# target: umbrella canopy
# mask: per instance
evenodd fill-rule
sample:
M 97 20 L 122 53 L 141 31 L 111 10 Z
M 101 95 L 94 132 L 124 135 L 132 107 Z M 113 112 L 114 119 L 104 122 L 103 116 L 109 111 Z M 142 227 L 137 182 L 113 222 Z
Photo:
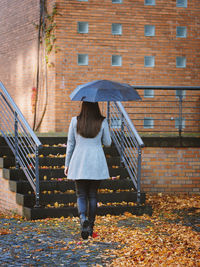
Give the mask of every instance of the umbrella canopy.
M 141 100 L 141 98 L 137 92 L 133 87 L 128 84 L 120 83 L 112 81 L 106 80 L 96 80 L 79 86 L 71 93 L 70 97 L 72 101 L 79 101 L 92 102 L 113 101 L 126 101 Z

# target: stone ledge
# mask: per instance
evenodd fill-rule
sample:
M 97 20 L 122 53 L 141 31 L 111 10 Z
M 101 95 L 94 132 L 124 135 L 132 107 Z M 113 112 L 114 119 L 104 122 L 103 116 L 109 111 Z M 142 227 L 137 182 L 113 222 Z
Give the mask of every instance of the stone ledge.
M 142 139 L 145 145 L 145 147 L 200 147 L 200 138 L 198 137 L 185 137 L 181 138 L 177 137 L 142 137 Z

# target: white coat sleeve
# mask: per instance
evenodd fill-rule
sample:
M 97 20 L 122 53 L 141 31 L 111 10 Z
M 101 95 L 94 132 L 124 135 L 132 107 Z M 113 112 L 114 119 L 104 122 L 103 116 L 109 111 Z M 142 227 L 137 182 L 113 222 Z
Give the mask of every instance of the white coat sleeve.
M 70 123 L 68 134 L 67 146 L 66 150 L 65 167 L 68 167 L 74 150 L 76 142 L 75 139 L 75 128 L 73 126 L 73 118 Z
M 104 119 L 103 124 L 103 130 L 102 141 L 105 146 L 111 146 L 112 141 L 111 139 L 110 132 L 108 124 L 107 119 Z

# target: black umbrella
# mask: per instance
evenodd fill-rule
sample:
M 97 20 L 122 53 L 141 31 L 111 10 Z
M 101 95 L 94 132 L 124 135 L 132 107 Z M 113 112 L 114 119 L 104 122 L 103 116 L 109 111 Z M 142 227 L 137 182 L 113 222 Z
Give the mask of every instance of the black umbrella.
M 96 80 L 79 86 L 71 93 L 70 97 L 72 101 L 79 101 L 92 102 L 113 101 L 126 101 L 141 100 L 141 98 L 137 92 L 133 87 L 128 84 L 115 82 L 114 81 L 104 80 Z

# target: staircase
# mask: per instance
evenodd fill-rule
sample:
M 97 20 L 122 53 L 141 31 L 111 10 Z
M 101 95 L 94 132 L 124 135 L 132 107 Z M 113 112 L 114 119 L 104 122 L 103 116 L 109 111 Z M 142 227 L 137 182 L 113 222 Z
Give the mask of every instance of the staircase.
M 16 193 L 16 203 L 23 206 L 23 215 L 28 219 L 40 219 L 50 217 L 73 216 L 77 216 L 76 198 L 74 182 L 67 179 L 64 174 L 64 166 L 66 147 L 65 148 L 66 138 L 54 137 L 44 137 L 39 140 L 43 143 L 39 155 L 40 202 L 40 207 L 34 207 L 35 203 L 35 194 L 22 169 L 15 169 L 15 159 L 13 153 L 4 141 L 3 138 L 0 138 L 0 157 L 3 157 L 4 161 L 4 168 L 9 169 L 10 175 L 9 185 L 11 191 Z M 115 215 L 122 214 L 127 211 L 136 214 L 147 213 L 151 212 L 146 206 L 142 205 L 138 206 L 136 203 L 137 199 L 137 193 L 134 188 L 132 180 L 131 180 L 125 167 L 120 165 L 120 157 L 117 150 L 113 144 L 110 148 L 104 148 L 104 150 L 109 168 L 111 178 L 102 182 L 99 190 L 98 201 L 98 215 L 113 214 Z M 145 204 L 145 193 L 141 193 L 141 203 Z M 32 155 L 26 155 L 29 157 Z
M 3 168 L 9 169 L 9 175 L 5 175 L 9 182 L 3 183 L 2 192 L 4 188 L 9 196 L 11 190 L 16 196 L 16 203 L 14 197 L 14 204 L 22 210 L 23 206 L 23 215 L 28 219 L 37 219 L 49 217 L 77 216 L 76 197 L 75 190 L 73 181 L 68 181 L 64 174 L 64 168 L 66 145 L 66 138 L 53 137 L 53 138 L 44 137 L 39 139 L 33 131 L 17 106 L 2 83 L 0 81 L 0 131 L 2 135 L 0 145 L 0 157 L 3 157 Z M 107 102 L 107 117 L 113 142 L 112 146 L 104 149 L 108 164 L 111 178 L 102 182 L 99 191 L 98 215 L 113 214 L 120 214 L 128 211 L 136 214 L 140 214 L 146 212 L 151 213 L 151 208 L 146 210 L 145 201 L 145 194 L 141 192 L 140 186 L 141 182 L 141 149 L 144 144 L 128 115 L 121 102 Z M 0 203 L 6 203 L 8 197 L 3 193 L 3 199 Z M 2 159 L 0 159 L 0 164 L 2 168 Z

